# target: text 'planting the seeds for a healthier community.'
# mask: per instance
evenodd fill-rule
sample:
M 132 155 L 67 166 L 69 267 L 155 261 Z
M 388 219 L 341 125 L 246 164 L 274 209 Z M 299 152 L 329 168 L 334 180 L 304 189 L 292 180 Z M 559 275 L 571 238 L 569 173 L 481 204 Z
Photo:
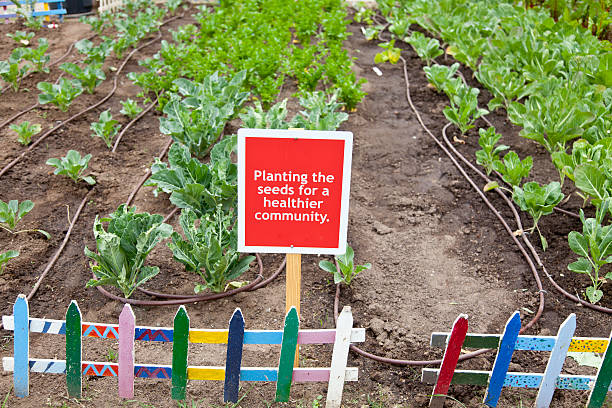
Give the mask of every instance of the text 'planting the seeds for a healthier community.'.
M 238 222 L 239 246 L 240 251 L 315 253 L 345 253 L 352 144 L 352 133 L 340 132 L 286 130 L 240 129 L 238 140 L 239 192 L 239 218 Z

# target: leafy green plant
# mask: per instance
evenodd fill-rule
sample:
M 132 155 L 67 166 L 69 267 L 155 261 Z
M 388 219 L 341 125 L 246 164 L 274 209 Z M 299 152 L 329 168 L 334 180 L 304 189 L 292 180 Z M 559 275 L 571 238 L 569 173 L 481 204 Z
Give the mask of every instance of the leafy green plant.
M 439 92 L 443 92 L 447 88 L 447 84 L 455 75 L 459 67 L 459 63 L 455 63 L 450 66 L 435 64 L 424 67 L 423 69 L 430 84 Z
M 576 187 L 582 191 L 586 195 L 585 199 L 591 197 L 593 203 L 597 206 L 605 199 L 612 196 L 612 158 L 606 158 L 600 166 L 592 162 L 581 165 L 574 169 L 574 180 Z
M 225 214 L 219 205 L 214 213 L 204 215 L 196 228 L 197 215 L 192 211 L 188 209 L 183 210 L 180 217 L 180 224 L 185 235 L 186 241 L 175 231 L 172 235 L 172 242 L 167 245 L 173 250 L 174 259 L 184 264 L 186 269 L 197 273 L 202 277 L 205 283 L 196 285 L 194 289 L 196 293 L 209 289 L 217 293 L 224 291 L 228 282 L 238 278 L 248 269 L 251 262 L 255 260 L 254 256 L 241 257 L 237 250 L 237 232 L 234 227 L 235 217 L 232 210 Z
M 170 201 L 178 207 L 193 210 L 199 218 L 221 206 L 226 213 L 230 208 L 234 207 L 237 196 L 237 165 L 231 161 L 231 152 L 236 148 L 236 135 L 225 138 L 214 146 L 211 151 L 209 164 L 205 164 L 190 155 L 189 151 L 185 146 L 175 143 L 170 149 L 168 156 L 169 166 L 159 161 L 152 166 L 152 176 L 145 185 L 155 186 L 159 189 L 170 194 Z
M 17 30 L 15 33 L 7 33 L 6 36 L 12 39 L 19 44 L 24 46 L 28 46 L 35 35 L 35 34 L 36 33 Z
M 493 169 L 501 174 L 504 181 L 512 186 L 519 186 L 523 178 L 528 177 L 530 171 L 533 166 L 533 161 L 531 156 L 527 156 L 524 160 L 521 161 L 517 153 L 510 151 L 504 156 L 503 161 L 498 159 L 493 162 Z
M 13 234 L 28 232 L 38 232 L 45 236 L 48 240 L 50 238 L 50 234 L 43 230 L 38 229 L 26 230 L 21 230 L 17 231 L 16 227 L 20 220 L 34 208 L 34 203 L 30 200 L 26 200 L 19 203 L 18 200 L 11 200 L 7 203 L 1 200 L 0 201 L 0 228 L 1 228 Z
M 396 40 L 392 39 L 391 41 L 379 44 L 377 45 L 385 50 L 385 51 L 376 54 L 374 61 L 377 64 L 386 62 L 390 62 L 391 64 L 395 64 L 399 61 L 401 54 L 401 49 L 394 46 Z
M 72 101 L 83 92 L 83 89 L 80 81 L 75 79 L 69 80 L 65 78 L 61 78 L 59 84 L 54 84 L 46 82 L 38 82 L 37 87 L 41 92 L 38 98 L 40 104 L 44 104 L 51 103 L 57 106 L 62 112 L 66 112 Z
M 21 58 L 24 60 L 29 61 L 33 64 L 35 72 L 40 72 L 49 73 L 49 68 L 45 66 L 47 65 L 50 59 L 50 56 L 45 54 L 48 49 L 49 45 L 47 38 L 38 38 L 38 48 L 23 48 Z
M 79 22 L 90 25 L 93 31 L 100 35 L 103 31 L 106 28 L 107 24 L 105 24 L 106 20 L 102 15 L 98 16 L 83 16 L 79 18 Z
M 142 108 L 138 106 L 138 103 L 130 98 L 128 98 L 128 99 L 124 101 L 120 101 L 122 108 L 120 111 L 120 113 L 128 117 L 128 118 L 133 119 L 139 115 L 143 110 Z
M 602 279 L 603 272 L 602 268 L 612 263 L 612 224 L 603 227 L 604 220 L 612 205 L 612 199 L 608 198 L 601 203 L 596 212 L 595 218 L 590 218 L 586 219 L 581 208 L 580 217 L 583 227 L 582 234 L 576 231 L 569 232 L 568 242 L 571 249 L 579 256 L 578 260 L 568 265 L 568 269 L 574 272 L 588 275 L 591 281 L 591 285 L 585 291 L 588 299 L 592 303 L 596 303 L 602 298 L 603 293 L 600 288 L 607 279 L 612 279 L 612 271 L 606 273 L 604 278 Z
M 344 283 L 349 286 L 354 277 L 364 270 L 367 270 L 371 268 L 371 264 L 367 263 L 362 265 L 354 265 L 354 251 L 348 244 L 347 246 L 345 254 L 339 256 L 335 256 L 339 269 L 337 269 L 335 264 L 329 261 L 323 260 L 319 262 L 319 267 L 324 270 L 333 274 L 335 284 Z
M 32 68 L 30 64 L 26 64 L 20 65 L 21 56 L 13 52 L 7 61 L 0 61 L 0 77 L 6 82 L 10 84 L 15 92 L 18 90 L 22 79 L 30 70 Z
M 564 151 L 566 143 L 583 135 L 585 128 L 595 120 L 593 110 L 586 104 L 581 96 L 577 95 L 567 86 L 563 86 L 557 81 L 551 81 L 551 86 L 557 87 L 548 98 L 541 95 L 533 95 L 526 100 L 524 104 L 513 102 L 508 106 L 508 117 L 514 123 L 523 127 L 520 133 L 521 136 L 535 141 L 542 145 L 551 153 L 558 151 Z
M 94 93 L 96 87 L 102 83 L 106 78 L 105 72 L 101 69 L 102 63 L 90 64 L 82 68 L 73 63 L 63 63 L 59 68 L 72 76 L 81 82 L 87 93 L 92 94 Z
M 466 132 L 474 127 L 474 122 L 479 118 L 489 113 L 486 109 L 478 108 L 478 102 L 477 98 L 479 94 L 479 90 L 477 88 L 473 88 L 466 86 L 461 86 L 451 98 L 451 105 L 444 108 L 443 112 L 445 117 L 452 123 L 458 127 L 463 136 Z
M 291 125 L 286 119 L 288 113 L 287 108 L 287 99 L 284 100 L 274 105 L 266 112 L 259 101 L 255 101 L 253 106 L 248 107 L 246 112 L 239 115 L 243 122 L 243 126 L 247 128 L 288 129 Z
M 72 179 L 77 184 L 81 179 L 90 185 L 92 185 L 96 183 L 92 176 L 83 176 L 83 173 L 87 168 L 92 155 L 88 154 L 81 158 L 80 152 L 73 150 L 69 150 L 64 158 L 50 158 L 46 161 L 46 165 L 50 165 L 56 168 L 54 172 L 55 175 L 65 175 Z
M 541 186 L 536 182 L 526 182 L 523 187 L 513 186 L 513 193 L 512 197 L 514 202 L 518 205 L 520 209 L 529 213 L 533 220 L 534 224 L 528 231 L 531 232 L 537 230 L 541 240 L 542 247 L 545 251 L 548 246 L 546 239 L 541 233 L 538 227 L 538 222 L 542 216 L 551 214 L 555 206 L 559 204 L 564 197 L 559 182 L 552 182 L 546 185 Z
M 18 136 L 18 142 L 25 146 L 31 143 L 31 137 L 41 132 L 42 128 L 41 124 L 31 124 L 27 121 L 24 121 L 19 124 L 20 125 L 14 124 L 9 125 L 10 129 L 16 132 Z
M 112 115 L 110 112 L 110 108 L 100 114 L 99 118 L 99 122 L 95 122 L 90 125 L 90 129 L 94 131 L 91 137 L 99 137 L 104 141 L 108 148 L 112 148 L 112 142 L 119 130 L 120 126 L 118 125 L 118 121 L 112 119 Z
M 440 48 L 440 44 L 438 40 L 434 38 L 429 38 L 417 31 L 413 31 L 411 35 L 405 39 L 407 43 L 408 42 L 414 49 L 417 54 L 421 59 L 425 60 L 427 65 L 430 66 L 433 60 L 437 57 L 443 54 L 443 52 Z
M 510 147 L 502 144 L 502 145 L 495 146 L 502 136 L 503 135 L 496 133 L 494 126 L 486 129 L 480 128 L 479 131 L 480 138 L 478 142 L 482 149 L 475 152 L 477 163 L 485 168 L 487 175 L 490 175 L 494 168 L 494 163 L 499 161 L 499 154 Z
M 85 55 L 84 64 L 102 64 L 111 53 L 113 44 L 113 40 L 106 37 L 102 37 L 103 41 L 96 47 L 93 42 L 87 39 L 83 39 L 77 42 L 75 46 L 79 53 Z
M 248 92 L 242 92 L 241 88 L 246 76 L 246 71 L 240 71 L 229 81 L 215 73 L 207 77 L 200 83 L 183 79 L 177 79 L 174 83 L 182 97 L 176 95 L 163 109 L 165 117 L 160 118 L 160 131 L 165 134 L 171 135 L 174 140 L 188 147 L 192 154 L 198 157 L 204 157 L 208 152 L 213 144 L 218 140 L 227 121 L 235 116 L 248 96 Z
M 348 114 L 344 112 L 337 112 L 343 105 L 337 102 L 337 94 L 333 94 L 328 97 L 325 93 L 321 91 L 311 93 L 307 93 L 300 97 L 300 104 L 305 110 L 299 112 L 293 120 L 291 127 L 303 128 L 307 130 L 336 130 L 340 124 L 348 119 Z
M 89 264 L 96 278 L 89 281 L 86 286 L 90 287 L 104 285 L 110 285 L 118 287 L 126 298 L 129 298 L 135 289 L 154 277 L 159 273 L 159 266 L 144 266 L 146 258 L 158 243 L 172 235 L 172 226 L 163 223 L 163 217 L 157 214 L 137 213 L 135 207 L 130 208 L 123 204 L 107 218 L 100 219 L 96 216 L 93 229 L 97 247 L 97 253 L 91 251 L 85 246 L 84 254 L 95 262 Z M 104 229 L 103 222 L 108 222 L 107 230 Z
M 19 251 L 15 250 L 10 250 L 0 254 L 0 275 L 2 275 L 5 264 L 11 259 L 15 258 L 19 256 Z
M 507 109 L 512 101 L 522 98 L 525 94 L 525 78 L 518 73 L 512 70 L 508 66 L 501 64 L 496 64 L 489 63 L 485 64 L 480 64 L 478 70 L 475 74 L 476 78 L 495 96 L 488 103 L 488 109 L 492 111 L 502 106 Z

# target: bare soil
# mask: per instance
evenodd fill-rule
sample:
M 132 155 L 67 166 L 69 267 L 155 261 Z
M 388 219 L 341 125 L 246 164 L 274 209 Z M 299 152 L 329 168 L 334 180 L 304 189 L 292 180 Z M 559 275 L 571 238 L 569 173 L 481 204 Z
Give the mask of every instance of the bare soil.
M 372 262 L 373 268 L 357 277 L 351 288 L 343 288 L 340 305 L 352 305 L 356 327 L 367 327 L 365 350 L 388 357 L 415 360 L 439 359 L 444 351 L 428 347 L 430 332 L 448 330 L 459 313 L 470 315 L 470 331 L 500 333 L 512 312 L 518 309 L 526 323 L 537 309 L 538 294 L 531 271 L 506 232 L 449 160 L 422 129 L 407 102 L 401 65 L 381 65 L 382 77 L 372 72 L 374 55 L 380 50 L 374 42 L 366 42 L 356 24 L 346 45 L 355 60 L 357 75 L 367 79 L 367 98 L 340 128 L 354 133 L 349 239 L 359 263 Z M 0 179 L 0 199 L 34 200 L 36 208 L 22 220 L 21 228 L 42 228 L 53 235 L 48 241 L 38 234 L 11 235 L 0 230 L 0 250 L 19 249 L 22 255 L 10 262 L 0 280 L 1 314 L 9 315 L 16 295 L 28 292 L 63 239 L 70 218 L 90 188 L 55 175 L 45 161 L 73 149 L 94 155 L 89 168 L 98 181 L 64 251 L 30 304 L 30 316 L 62 319 L 70 300 L 77 300 L 87 322 L 116 322 L 123 304 L 84 287 L 91 275 L 83 247 L 96 248 L 92 232 L 94 217 L 107 215 L 123 203 L 168 140 L 159 131 L 158 112 L 150 112 L 129 131 L 114 155 L 100 139 L 90 137 L 89 125 L 107 108 L 125 125 L 119 102 L 140 92 L 124 75 L 140 69 L 136 61 L 153 55 L 159 48 L 158 42 L 137 53 L 121 75 L 119 90 L 108 102 L 52 135 Z M 169 381 L 136 379 L 135 400 L 123 401 L 116 396 L 116 378 L 84 377 L 84 399 L 69 401 L 62 376 L 31 374 L 31 396 L 20 400 L 11 393 L 12 374 L 0 375 L 0 395 L 6 395 L 7 407 L 173 407 Z M 420 367 L 391 367 L 351 354 L 348 365 L 359 367 L 359 383 L 346 383 L 343 407 L 426 407 L 432 387 L 420 383 Z M 284 312 L 284 281 L 283 274 L 265 288 L 218 301 L 187 305 L 193 328 L 224 328 L 236 306 L 244 310 L 247 329 L 281 329 Z M 333 328 L 334 287 L 332 277 L 319 269 L 317 256 L 302 257 L 302 328 Z M 546 293 L 545 313 L 529 333 L 553 336 L 569 312 L 578 314 L 577 336 L 609 337 L 611 318 L 580 307 L 557 293 L 542 276 Z M 556 213 L 541 220 L 541 228 L 551 247 L 541 255 L 549 270 L 568 291 L 581 294 L 588 281 L 565 270 L 573 259 L 567 244 L 567 233 L 581 228 L 577 219 Z M 402 55 L 407 59 L 411 94 L 427 125 L 438 137 L 446 121 L 441 111 L 449 101 L 427 86 L 420 59 L 405 45 Z M 285 406 L 310 408 L 317 396 L 326 394 L 326 384 L 297 384 L 292 388 L 291 403 L 273 404 L 274 384 L 243 384 L 241 407 Z M 534 178 L 544 183 L 557 177 L 545 150 L 521 138 L 502 112 L 488 116 L 519 156 L 534 156 Z M 150 256 L 148 263 L 160 266 L 162 273 L 146 287 L 173 293 L 192 293 L 195 279 L 173 260 L 170 249 L 161 244 Z M 93 95 L 81 95 L 65 114 L 50 105 L 38 108 L 19 119 L 42 124 L 45 129 L 100 100 L 112 88 L 110 67 L 120 65 L 114 59 L 105 65 L 108 79 Z M 54 67 L 49 75 L 37 74 L 27 79 L 19 93 L 8 92 L 0 96 L 0 122 L 36 102 L 38 80 L 55 81 L 62 71 Z M 63 53 L 72 42 L 91 34 L 87 26 L 68 20 L 57 29 L 40 31 L 51 42 L 52 61 Z M 222 407 L 222 382 L 190 381 L 187 400 L 201 407 Z M 31 357 L 64 359 L 61 336 L 31 334 Z M 176 307 L 134 307 L 138 325 L 171 326 Z M 136 361 L 144 363 L 171 363 L 171 344 L 137 343 Z M 166 195 L 154 197 L 150 188 L 142 188 L 133 202 L 140 210 L 166 215 L 173 209 Z M 112 361 L 118 345 L 112 340 L 84 339 L 84 360 Z M 190 365 L 222 365 L 224 356 L 223 346 L 195 346 L 190 349 Z M 247 347 L 243 363 L 250 366 L 276 366 L 278 347 Z M 547 359 L 547 353 L 516 353 L 510 370 L 543 372 Z M 16 135 L 7 128 L 0 130 L 0 166 L 9 162 L 25 148 L 16 142 Z M 302 347 L 301 365 L 323 367 L 330 363 L 331 346 Z M 485 389 L 474 386 L 451 386 L 450 395 L 468 407 L 479 406 Z M 506 389 L 498 407 L 529 406 L 533 401 L 536 391 Z M 552 406 L 565 408 L 585 405 L 587 393 L 568 391 L 555 394 Z M 460 364 L 464 368 L 490 370 L 494 356 L 493 352 Z M 473 131 L 456 147 L 473 161 L 478 132 Z M 283 255 L 263 255 L 265 277 L 270 275 L 281 263 Z M 12 333 L 2 331 L 1 356 L 12 356 Z M 163 27 L 164 39 L 171 39 L 168 29 L 193 21 L 187 16 Z M 568 360 L 564 371 L 568 373 L 594 373 Z M 577 212 L 582 201 L 572 197 L 564 208 Z M 509 220 L 511 214 L 491 192 L 492 201 Z M 4 39 L 0 48 L 0 59 L 6 59 L 11 48 Z M 0 26 L 0 36 L 19 28 L 13 23 Z M 612 306 L 612 295 L 606 287 L 603 305 Z M 465 66 L 461 70 L 472 86 L 478 86 Z M 233 121 L 228 130 L 234 132 L 241 123 Z M 282 96 L 290 96 L 294 88 L 287 86 Z M 252 281 L 256 274 L 250 271 L 244 278 Z M 74 51 L 67 60 L 80 59 Z M 446 406 L 463 406 L 450 400 Z M 440 64 L 454 62 L 440 57 Z M 482 90 L 483 102 L 490 96 Z M 178 229 L 176 216 L 171 222 Z

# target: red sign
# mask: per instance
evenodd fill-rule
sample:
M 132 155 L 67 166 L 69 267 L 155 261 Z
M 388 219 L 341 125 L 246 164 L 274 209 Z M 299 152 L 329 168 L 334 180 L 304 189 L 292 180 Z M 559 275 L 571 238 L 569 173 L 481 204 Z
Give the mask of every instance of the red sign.
M 346 247 L 352 142 L 352 133 L 319 131 L 250 129 L 240 129 L 238 133 L 238 249 L 242 252 L 304 253 L 319 254 L 344 254 Z

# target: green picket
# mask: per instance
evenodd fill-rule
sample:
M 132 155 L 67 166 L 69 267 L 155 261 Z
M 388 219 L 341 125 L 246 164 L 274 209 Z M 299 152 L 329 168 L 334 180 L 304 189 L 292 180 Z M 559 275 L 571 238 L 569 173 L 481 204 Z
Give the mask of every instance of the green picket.
M 69 396 L 80 400 L 82 392 L 82 369 L 81 365 L 82 353 L 82 338 L 81 313 L 76 301 L 72 300 L 66 314 L 66 383 Z
M 172 353 L 172 386 L 171 397 L 175 400 L 184 400 L 186 396 L 187 374 L 187 364 L 188 346 L 190 322 L 185 307 L 181 305 L 176 314 L 174 320 L 173 346 Z
M 297 346 L 297 340 L 299 328 L 299 320 L 296 308 L 292 306 L 286 316 L 285 320 L 280 357 L 279 362 L 277 383 L 276 392 L 276 402 L 288 402 L 290 391 L 293 373 L 295 354 Z
M 595 383 L 591 391 L 587 404 L 587 408 L 598 408 L 602 406 L 606 398 L 612 378 L 612 333 L 609 339 L 608 346 L 605 353 L 604 358 L 600 367 L 598 370 Z

